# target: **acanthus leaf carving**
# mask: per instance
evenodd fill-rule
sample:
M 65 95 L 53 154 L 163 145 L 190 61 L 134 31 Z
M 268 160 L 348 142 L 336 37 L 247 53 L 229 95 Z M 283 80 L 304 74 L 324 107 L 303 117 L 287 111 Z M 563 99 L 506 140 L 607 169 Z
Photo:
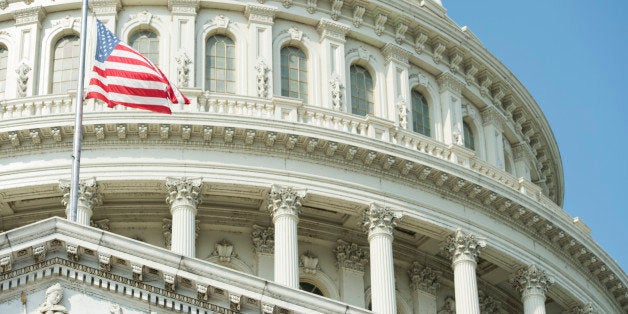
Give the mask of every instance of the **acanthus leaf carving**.
M 251 236 L 254 247 L 255 252 L 259 254 L 274 254 L 274 227 L 264 227 L 256 225 L 253 225 L 253 230 Z
M 337 239 L 337 244 L 333 251 L 335 255 L 337 262 L 337 266 L 340 268 L 344 268 L 359 272 L 364 272 L 365 266 L 368 261 L 368 251 L 354 243 L 350 243 L 340 239 Z
M 338 74 L 334 73 L 331 78 L 329 82 L 330 91 L 332 100 L 332 106 L 335 111 L 339 111 L 341 110 L 343 105 L 342 98 L 342 90 L 344 87 L 340 78 Z
M 299 263 L 302 268 L 303 266 L 303 271 L 308 274 L 316 274 L 319 269 L 320 269 L 319 262 L 319 258 L 309 250 L 305 251 L 300 257 L 300 259 Z
M 397 223 L 402 217 L 401 213 L 396 211 L 389 207 L 385 207 L 375 203 L 372 203 L 369 208 L 365 210 L 363 218 L 363 225 L 368 234 L 383 233 L 392 235 L 393 230 Z
M 234 247 L 232 243 L 225 239 L 222 240 L 216 243 L 215 248 L 211 255 L 213 256 L 217 256 L 219 261 L 222 262 L 231 262 L 231 259 L 237 257 L 237 254 L 234 253 Z
M 332 9 L 331 12 L 331 17 L 333 20 L 337 20 L 340 18 L 341 14 L 341 9 L 343 5 L 344 1 L 342 0 L 331 0 Z
M 428 266 L 422 267 L 419 262 L 415 261 L 412 265 L 412 267 L 408 270 L 408 274 L 411 280 L 412 288 L 415 290 L 419 290 L 430 293 L 435 295 L 437 290 L 440 286 L 439 278 L 442 274 L 439 272 L 434 270 Z
M 478 256 L 482 248 L 486 247 L 486 241 L 478 238 L 472 234 L 466 234 L 459 228 L 455 233 L 447 238 L 444 248 L 445 253 L 451 258 L 453 263 L 454 263 L 460 260 L 469 260 L 476 262 Z
M 189 85 L 190 63 L 191 65 L 192 61 L 185 51 L 181 51 L 178 56 L 174 57 L 177 63 L 177 71 L 178 85 L 182 87 L 188 87 Z
M 388 19 L 388 16 L 384 14 L 380 13 L 378 13 L 375 19 L 375 32 L 377 36 L 381 36 L 383 33 L 385 28 L 385 24 Z
M 553 278 L 547 275 L 547 273 L 543 270 L 538 268 L 537 264 L 532 264 L 528 266 L 520 268 L 510 280 L 511 283 L 516 290 L 521 293 L 523 298 L 529 295 L 545 295 L 550 286 L 554 283 Z
M 355 7 L 354 5 L 353 16 L 353 24 L 356 28 L 361 26 L 363 22 L 363 16 L 365 12 L 365 7 L 360 5 L 356 5 Z
M 270 70 L 269 66 L 260 58 L 255 66 L 257 74 L 256 76 L 257 80 L 257 91 L 258 97 L 263 98 L 268 98 L 268 90 L 269 86 L 268 81 L 269 81 L 268 74 Z
M 277 185 L 273 185 L 268 196 L 269 206 L 268 204 L 268 209 L 274 217 L 284 214 L 295 215 L 299 215 L 303 199 L 306 197 L 306 190 L 302 189 L 297 189 L 293 187 L 289 187 Z
M 17 93 L 18 97 L 26 97 L 27 95 L 28 83 L 29 77 L 29 73 L 32 69 L 29 65 L 23 62 L 19 66 L 16 70 L 17 76 Z

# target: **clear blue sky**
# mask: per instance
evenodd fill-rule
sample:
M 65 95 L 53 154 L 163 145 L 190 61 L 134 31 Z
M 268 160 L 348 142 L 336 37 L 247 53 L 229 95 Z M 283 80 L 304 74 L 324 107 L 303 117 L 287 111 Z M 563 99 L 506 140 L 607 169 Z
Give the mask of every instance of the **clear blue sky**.
M 572 217 L 580 217 L 592 230 L 593 237 L 620 265 L 624 271 L 628 271 L 628 166 L 628 78 L 628 0 L 578 1 L 574 0 L 520 1 L 488 0 L 475 1 L 465 0 L 442 0 L 448 15 L 460 26 L 467 25 L 487 48 L 511 70 L 527 88 L 542 109 L 552 128 L 561 152 L 565 177 L 565 195 L 564 208 Z

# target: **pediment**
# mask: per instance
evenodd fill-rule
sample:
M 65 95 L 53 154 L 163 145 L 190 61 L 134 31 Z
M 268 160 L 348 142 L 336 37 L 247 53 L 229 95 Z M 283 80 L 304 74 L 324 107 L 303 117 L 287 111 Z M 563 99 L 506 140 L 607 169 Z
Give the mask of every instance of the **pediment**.
M 81 225 L 56 217 L 45 220 L 0 234 L 0 313 L 43 313 L 37 309 L 46 301 L 46 290 L 59 283 L 63 290 L 63 297 L 57 304 L 68 313 L 167 313 L 171 312 L 196 313 L 333 313 L 341 312 L 362 313 L 369 312 L 340 302 L 279 285 L 261 278 L 199 259 L 182 256 L 168 250 L 88 226 Z M 65 313 L 61 310 L 49 313 Z

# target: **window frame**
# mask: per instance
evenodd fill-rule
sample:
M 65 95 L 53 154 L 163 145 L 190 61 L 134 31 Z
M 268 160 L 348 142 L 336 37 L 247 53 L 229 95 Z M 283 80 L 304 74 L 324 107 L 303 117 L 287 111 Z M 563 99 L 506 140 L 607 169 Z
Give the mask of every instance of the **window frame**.
M 203 55 L 203 80 L 202 82 L 204 90 L 214 93 L 236 94 L 238 90 L 238 70 L 237 63 L 238 55 L 237 44 L 231 35 L 224 33 L 212 33 L 205 36 Z M 211 67 L 209 58 L 211 58 L 210 52 L 211 54 L 210 39 L 219 37 L 223 37 L 229 40 L 231 42 L 226 44 L 225 48 L 224 63 L 224 68 L 219 69 L 224 71 L 224 86 L 222 90 L 212 90 L 211 86 L 212 84 Z M 233 50 L 233 54 L 231 58 L 229 58 L 227 51 L 230 48 L 226 45 L 231 45 Z M 233 67 L 232 69 L 227 68 L 230 60 L 228 59 L 232 59 Z M 228 76 L 230 70 L 233 78 L 230 82 Z M 229 90 L 228 83 L 232 84 L 232 90 Z
M 376 81 L 373 77 L 370 70 L 365 66 L 357 63 L 352 63 L 349 67 L 349 78 L 350 100 L 350 113 L 361 116 L 375 115 L 375 97 Z M 365 97 L 359 98 L 359 91 L 354 86 L 354 82 L 358 83 L 358 77 L 354 77 L 353 68 L 358 69 L 359 66 L 361 72 L 368 74 L 368 80 L 365 75 L 364 82 L 364 91 Z M 369 106 L 366 111 L 362 114 L 358 111 L 360 111 L 359 103 L 354 106 L 354 99 L 359 101 L 361 100 L 365 101 L 367 106 Z M 367 85 L 367 81 L 370 81 L 370 90 Z M 368 101 L 369 95 L 371 99 L 370 104 Z M 358 91 L 357 96 L 355 91 Z M 355 74 L 361 74 L 360 72 Z M 368 93 L 370 92 L 370 96 Z

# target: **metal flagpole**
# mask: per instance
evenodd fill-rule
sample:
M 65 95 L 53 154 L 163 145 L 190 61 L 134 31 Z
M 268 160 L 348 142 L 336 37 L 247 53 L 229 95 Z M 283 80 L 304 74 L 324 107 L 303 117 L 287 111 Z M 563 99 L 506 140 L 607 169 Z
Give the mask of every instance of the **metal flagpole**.
M 69 205 L 70 203 L 70 220 L 76 223 L 77 219 L 78 190 L 80 174 L 80 161 L 82 141 L 82 126 L 83 104 L 84 81 L 85 73 L 85 60 L 87 36 L 87 26 L 88 4 L 88 0 L 82 0 L 82 14 L 80 40 L 79 73 L 77 91 L 75 105 L 76 103 L 74 132 L 73 147 L 71 181 Z

